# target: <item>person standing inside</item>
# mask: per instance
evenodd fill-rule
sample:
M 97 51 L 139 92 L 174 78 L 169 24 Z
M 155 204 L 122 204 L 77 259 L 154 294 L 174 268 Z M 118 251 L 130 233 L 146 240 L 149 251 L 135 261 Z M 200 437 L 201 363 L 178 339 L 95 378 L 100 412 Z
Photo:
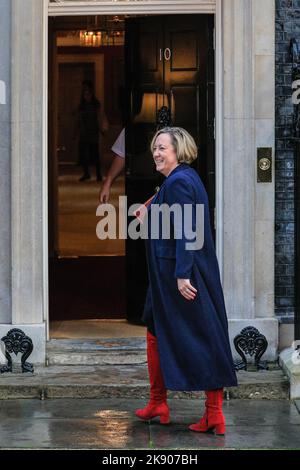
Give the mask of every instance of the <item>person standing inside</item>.
M 83 84 L 82 94 L 79 109 L 79 161 L 83 168 L 84 174 L 80 177 L 79 181 L 84 181 L 91 178 L 89 168 L 92 163 L 96 168 L 96 177 L 97 181 L 102 181 L 100 162 L 99 145 L 99 141 L 103 110 L 101 108 L 101 103 L 95 96 L 92 82 L 86 81 Z
M 169 408 L 167 401 L 167 389 L 178 391 L 197 391 L 204 390 L 206 395 L 205 412 L 199 422 L 190 425 L 189 429 L 196 432 L 205 432 L 214 430 L 216 434 L 225 435 L 225 418 L 222 411 L 223 387 L 237 386 L 237 381 L 230 347 L 226 312 L 218 265 L 210 224 L 208 198 L 203 184 L 197 172 L 189 166 L 197 157 L 197 146 L 191 135 L 184 129 L 177 127 L 166 127 L 156 133 L 150 145 L 157 171 L 166 177 L 158 192 L 153 198 L 148 208 L 148 236 L 146 243 L 149 279 L 149 286 L 142 320 L 147 327 L 147 355 L 150 386 L 150 401 L 145 408 L 136 410 L 135 415 L 141 419 L 146 420 L 159 416 L 162 424 L 170 423 Z M 153 217 L 162 206 L 180 208 L 179 219 L 170 211 L 159 219 Z M 200 226 L 203 228 L 204 242 L 201 246 L 194 244 L 193 238 Z M 169 237 L 162 236 L 164 223 L 168 223 L 171 228 Z M 156 236 L 151 239 L 153 219 L 159 226 L 155 231 Z M 203 208 L 204 216 L 198 221 L 197 212 L 199 205 Z

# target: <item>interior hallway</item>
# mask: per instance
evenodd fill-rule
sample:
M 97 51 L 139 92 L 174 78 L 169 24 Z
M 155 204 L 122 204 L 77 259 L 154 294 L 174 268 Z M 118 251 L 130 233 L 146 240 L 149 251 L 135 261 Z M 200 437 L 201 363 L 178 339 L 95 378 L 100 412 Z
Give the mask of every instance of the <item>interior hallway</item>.
M 125 240 L 115 239 L 99 240 L 96 234 L 96 226 L 100 219 L 96 214 L 96 210 L 99 204 L 99 192 L 102 184 L 96 181 L 95 168 L 93 167 L 91 173 L 91 179 L 83 182 L 78 181 L 83 172 L 81 166 L 59 165 L 59 211 L 58 215 L 59 239 L 59 257 L 80 256 L 120 256 L 125 255 Z M 112 185 L 109 203 L 113 205 L 116 209 L 117 215 L 117 235 L 118 233 L 119 195 L 125 194 L 125 189 L 124 176 L 119 176 Z
M 82 167 L 73 165 L 59 165 L 58 189 L 59 193 L 58 222 L 58 248 L 56 256 L 49 258 L 49 301 L 50 321 L 89 319 L 121 319 L 126 317 L 125 308 L 125 240 L 119 239 L 109 239 L 101 240 L 97 237 L 96 228 L 100 220 L 96 213 L 99 202 L 100 183 L 96 181 L 95 168 L 91 166 L 91 179 L 80 183 L 79 179 L 82 174 Z M 116 208 L 117 222 L 117 236 L 118 234 L 118 211 L 119 195 L 124 194 L 124 176 L 120 175 L 113 183 L 109 202 Z M 102 168 L 105 173 L 105 160 Z

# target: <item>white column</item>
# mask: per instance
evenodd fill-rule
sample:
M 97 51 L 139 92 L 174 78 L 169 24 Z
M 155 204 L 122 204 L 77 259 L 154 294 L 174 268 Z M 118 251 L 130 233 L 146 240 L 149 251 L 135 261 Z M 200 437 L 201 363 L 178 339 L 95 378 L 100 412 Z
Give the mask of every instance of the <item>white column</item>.
M 42 105 L 43 65 L 42 61 L 43 53 L 43 2 L 37 2 L 33 0 L 12 0 L 12 157 L 12 263 L 13 267 L 12 278 L 12 295 L 13 323 L 39 323 L 43 321 L 43 260 L 42 237 Z
M 255 237 L 254 214 L 255 187 L 254 110 L 254 92 L 252 26 L 252 0 L 223 0 L 223 56 L 224 78 L 224 146 L 223 168 L 224 186 L 224 199 L 223 216 L 224 220 L 223 249 L 223 284 L 229 318 L 254 318 L 255 314 L 254 289 L 254 253 Z
M 43 112 L 43 79 L 44 75 L 43 60 L 43 14 L 44 2 L 33 0 L 12 0 L 12 66 L 11 70 L 12 80 L 12 136 L 11 165 L 12 177 L 11 182 L 12 222 L 12 324 L 21 328 L 33 339 L 36 360 L 44 355 L 45 327 L 43 320 L 43 285 L 44 281 L 43 238 L 43 136 L 42 132 Z
M 223 126 L 224 139 L 223 146 L 223 231 L 223 284 L 229 323 L 231 341 L 246 326 L 254 326 L 267 338 L 269 346 L 263 359 L 274 360 L 277 354 L 278 340 L 278 325 L 274 310 L 274 173 L 272 183 L 257 183 L 256 164 L 257 147 L 272 147 L 274 156 L 274 141 L 275 129 L 274 108 L 275 100 L 274 77 L 275 50 L 274 46 L 275 24 L 275 0 L 222 0 L 223 58 L 224 81 L 223 96 L 224 119 Z M 235 356 L 235 348 L 231 347 Z
M 253 0 L 254 34 L 254 54 L 255 66 L 254 70 L 255 84 L 255 105 L 254 109 L 255 123 L 255 147 L 269 147 L 273 149 L 272 158 L 273 162 L 272 183 L 255 183 L 255 303 L 255 311 L 256 317 L 274 317 L 274 232 L 275 210 L 275 9 L 274 0 Z
M 10 27 L 11 7 L 10 0 L 0 0 L 0 28 L 2 40 L 0 42 L 0 122 L 0 226 L 0 323 L 11 323 L 11 317 L 11 245 L 10 240 L 11 230 L 10 211 L 11 213 L 10 190 L 10 123 L 11 119 L 10 114 Z

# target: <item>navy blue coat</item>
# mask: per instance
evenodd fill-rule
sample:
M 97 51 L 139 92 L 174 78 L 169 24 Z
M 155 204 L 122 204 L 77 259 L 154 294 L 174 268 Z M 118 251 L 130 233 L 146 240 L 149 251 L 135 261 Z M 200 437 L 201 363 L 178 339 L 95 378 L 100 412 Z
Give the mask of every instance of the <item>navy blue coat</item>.
M 208 390 L 237 385 L 228 335 L 228 325 L 218 265 L 210 225 L 208 200 L 205 188 L 198 174 L 188 164 L 180 164 L 167 177 L 148 209 L 149 231 L 151 226 L 151 212 L 154 204 L 194 204 L 204 204 L 204 244 L 202 248 L 191 251 L 186 249 L 186 239 L 175 239 L 174 235 L 169 239 L 154 239 L 148 238 L 146 245 L 149 279 L 149 287 L 144 309 L 143 320 L 150 330 L 154 330 L 157 340 L 162 372 L 167 390 L 187 391 Z M 177 285 L 177 278 L 190 279 L 191 283 L 197 290 L 196 299 L 187 301 L 179 291 Z M 196 220 L 192 220 L 194 230 Z

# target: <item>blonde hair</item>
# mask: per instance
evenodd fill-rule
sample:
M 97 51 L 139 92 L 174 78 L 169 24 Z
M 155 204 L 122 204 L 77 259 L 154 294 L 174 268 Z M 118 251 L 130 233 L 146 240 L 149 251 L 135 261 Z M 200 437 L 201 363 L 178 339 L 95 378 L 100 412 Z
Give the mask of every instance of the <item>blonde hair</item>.
M 150 146 L 152 154 L 154 153 L 154 148 L 155 142 L 159 135 L 164 134 L 169 134 L 171 139 L 171 143 L 176 151 L 177 159 L 179 163 L 185 163 L 190 164 L 197 158 L 197 154 L 198 150 L 195 141 L 191 135 L 184 129 L 179 127 L 165 127 L 156 132 L 151 142 Z

